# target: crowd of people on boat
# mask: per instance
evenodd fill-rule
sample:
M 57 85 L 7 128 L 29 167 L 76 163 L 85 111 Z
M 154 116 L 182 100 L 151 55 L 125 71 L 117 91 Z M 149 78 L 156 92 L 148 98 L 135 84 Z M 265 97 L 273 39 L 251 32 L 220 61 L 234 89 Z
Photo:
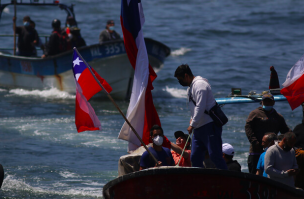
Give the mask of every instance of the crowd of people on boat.
M 179 131 L 175 132 L 176 143 L 170 143 L 164 134 L 163 130 L 160 126 L 155 125 L 151 128 L 150 135 L 152 145 L 149 149 L 158 162 L 156 163 L 146 150 L 140 160 L 140 170 L 153 167 L 164 166 L 172 166 L 176 165 L 190 167 L 213 168 L 241 172 L 241 166 L 237 160 L 233 160 L 235 153 L 233 146 L 228 143 L 222 144 L 222 126 L 217 125 L 211 117 L 204 111 L 210 109 L 217 105 L 211 91 L 211 87 L 207 80 L 199 76 L 194 76 L 190 68 L 186 63 L 177 68 L 174 75 L 182 86 L 188 87 L 188 99 L 191 115 L 190 124 L 187 130 L 189 134 Z M 261 106 L 250 112 L 245 125 L 245 131 L 250 145 L 248 159 L 248 167 L 249 173 L 266 177 L 283 183 L 289 186 L 304 189 L 304 120 L 292 130 L 288 126 L 283 116 L 274 109 L 275 101 L 272 93 L 265 93 L 262 98 L 261 102 Z M 303 104 L 303 114 L 304 112 L 304 102 Z
M 61 21 L 58 19 L 54 19 L 52 22 L 52 26 L 53 30 L 46 44 L 43 44 L 35 28 L 35 22 L 28 16 L 23 17 L 23 26 L 14 27 L 14 31 L 18 36 L 17 51 L 17 55 L 21 56 L 32 57 L 37 57 L 37 52 L 36 47 L 40 47 L 43 52 L 42 58 L 59 54 L 65 52 L 74 48 L 75 47 L 80 48 L 78 47 L 86 46 L 86 42 L 81 35 L 80 30 L 77 26 L 77 23 L 74 17 L 68 16 L 66 20 L 66 25 L 63 29 L 61 26 Z M 115 24 L 113 20 L 108 20 L 105 29 L 100 33 L 99 38 L 99 43 L 110 41 L 120 40 L 121 38 L 119 34 L 114 30 Z M 15 16 L 13 19 L 14 23 L 16 22 Z

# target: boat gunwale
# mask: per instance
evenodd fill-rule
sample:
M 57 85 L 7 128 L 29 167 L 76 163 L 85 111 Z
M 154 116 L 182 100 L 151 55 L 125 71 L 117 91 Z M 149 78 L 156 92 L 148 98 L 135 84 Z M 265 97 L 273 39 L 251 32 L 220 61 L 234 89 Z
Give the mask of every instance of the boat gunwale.
M 136 178 L 141 177 L 152 175 L 171 174 L 203 174 L 219 176 L 235 177 L 257 181 L 262 181 L 266 184 L 270 185 L 287 192 L 294 196 L 300 197 L 304 197 L 304 190 L 298 190 L 283 183 L 260 176 L 248 173 L 241 172 L 231 171 L 216 169 L 207 169 L 195 167 L 184 167 L 166 166 L 168 167 L 152 168 L 143 170 L 130 173 L 119 177 L 107 183 L 103 188 L 103 195 L 110 199 L 109 189 L 122 182 Z

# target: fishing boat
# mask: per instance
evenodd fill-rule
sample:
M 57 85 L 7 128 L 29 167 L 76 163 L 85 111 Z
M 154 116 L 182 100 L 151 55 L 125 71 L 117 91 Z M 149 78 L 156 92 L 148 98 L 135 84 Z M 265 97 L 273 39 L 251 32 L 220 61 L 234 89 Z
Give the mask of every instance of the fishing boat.
M 45 58 L 17 56 L 7 52 L 0 52 L 0 86 L 11 88 L 38 89 L 40 90 L 54 88 L 71 93 L 75 93 L 75 86 L 72 68 L 72 57 L 73 49 L 63 53 Z M 117 99 L 129 99 L 131 93 L 134 71 L 128 59 L 125 49 L 123 40 L 113 41 L 77 48 L 84 59 L 110 84 L 113 89 L 111 96 Z M 163 66 L 165 58 L 170 55 L 170 48 L 159 42 L 149 38 L 145 38 L 146 46 L 150 64 L 156 72 Z M 59 3 L 59 1 L 53 1 L 53 3 L 40 3 L 36 0 L 34 3 L 14 2 L 3 4 L 0 3 L 0 18 L 4 8 L 9 5 L 15 5 L 41 6 L 56 6 L 66 11 L 67 17 L 71 16 L 75 17 L 73 5 L 69 6 Z
M 159 198 L 157 199 L 168 198 L 180 198 L 195 199 L 199 198 L 210 199 L 237 199 L 264 198 L 273 199 L 297 199 L 304 198 L 304 191 L 293 188 L 279 182 L 260 176 L 247 173 L 213 169 L 206 169 L 190 167 L 161 167 L 157 168 L 147 169 L 140 171 L 131 173 L 119 177 L 107 183 L 103 189 L 103 195 L 105 199 L 121 199 L 125 198 L 140 199 Z

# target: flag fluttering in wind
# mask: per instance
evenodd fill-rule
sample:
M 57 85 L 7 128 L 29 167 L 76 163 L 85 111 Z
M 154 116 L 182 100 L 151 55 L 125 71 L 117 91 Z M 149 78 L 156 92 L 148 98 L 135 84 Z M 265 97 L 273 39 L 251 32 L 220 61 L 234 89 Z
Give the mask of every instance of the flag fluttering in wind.
M 88 100 L 97 93 L 102 90 L 101 86 L 96 81 L 91 71 L 92 71 L 98 80 L 109 94 L 112 90 L 111 86 L 92 68 L 89 69 L 77 53 L 74 48 L 73 59 L 73 71 L 75 79 L 76 87 L 75 113 L 75 121 L 76 127 L 78 132 L 87 131 L 101 130 L 101 125 L 99 120 L 95 113 L 94 109 L 91 106 Z
M 283 94 L 287 99 L 289 103 L 292 110 L 293 110 L 299 106 L 304 102 L 304 55 L 303 55 L 290 70 L 287 75 L 286 80 L 283 84 L 282 84 L 284 88 L 281 90 L 281 94 Z
M 150 133 L 150 129 L 154 124 L 160 125 L 160 121 L 154 105 L 151 91 L 153 88 L 152 83 L 157 76 L 152 68 L 149 64 L 147 52 L 142 30 L 142 27 L 145 21 L 142 6 L 140 0 L 121 0 L 121 15 L 120 17 L 124 40 L 125 48 L 130 62 L 135 71 L 131 96 L 127 114 L 128 119 L 145 144 L 149 144 Z M 141 146 L 141 143 L 132 131 L 126 122 L 125 122 L 121 130 L 118 138 L 129 141 L 129 145 L 128 150 L 131 151 Z

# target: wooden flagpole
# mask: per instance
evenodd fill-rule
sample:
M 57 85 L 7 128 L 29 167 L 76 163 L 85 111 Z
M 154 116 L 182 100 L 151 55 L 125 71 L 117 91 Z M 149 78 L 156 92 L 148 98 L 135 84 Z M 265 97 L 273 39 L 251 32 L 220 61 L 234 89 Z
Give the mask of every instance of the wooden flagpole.
M 158 161 L 147 147 L 146 145 L 131 124 L 121 110 L 111 96 L 102 85 L 97 78 L 87 63 L 83 58 L 79 52 L 78 51 L 76 47 L 72 48 L 77 52 L 78 55 L 82 60 L 90 71 L 96 81 L 99 85 L 106 93 L 108 97 L 112 102 L 114 105 L 118 110 L 127 123 L 135 134 L 143 146 L 144 146 L 148 153 L 149 153 L 156 163 L 158 166 Z

